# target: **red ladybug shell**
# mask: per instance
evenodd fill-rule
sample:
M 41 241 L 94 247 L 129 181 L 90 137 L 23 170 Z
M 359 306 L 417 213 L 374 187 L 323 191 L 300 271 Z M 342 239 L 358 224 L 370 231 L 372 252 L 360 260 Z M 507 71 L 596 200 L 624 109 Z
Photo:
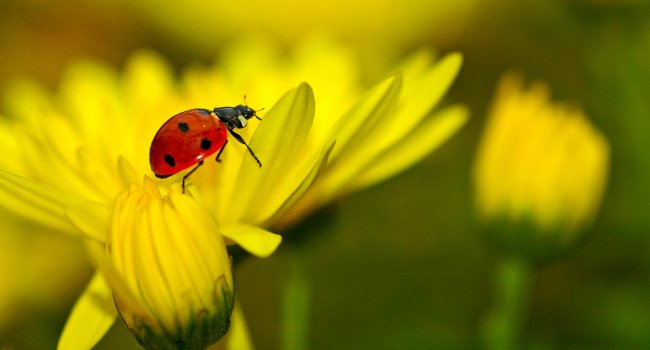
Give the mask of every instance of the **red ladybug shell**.
M 175 115 L 163 124 L 154 137 L 150 150 L 150 166 L 156 177 L 163 178 L 173 175 L 198 163 L 221 149 L 227 141 L 228 132 L 226 127 L 218 117 L 212 115 L 210 110 L 202 109 L 192 109 Z

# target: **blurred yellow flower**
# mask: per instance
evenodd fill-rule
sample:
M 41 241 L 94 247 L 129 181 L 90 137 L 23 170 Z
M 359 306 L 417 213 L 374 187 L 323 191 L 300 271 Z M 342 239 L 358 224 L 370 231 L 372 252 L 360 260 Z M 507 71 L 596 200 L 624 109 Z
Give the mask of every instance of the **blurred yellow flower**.
M 593 220 L 600 202 L 607 181 L 609 161 L 609 146 L 603 135 L 593 127 L 579 109 L 550 101 L 548 88 L 539 82 L 524 90 L 522 80 L 513 75 L 506 75 L 501 81 L 477 152 L 473 177 L 477 208 L 482 218 L 493 222 L 502 220 L 512 224 L 531 224 L 536 228 L 533 240 L 544 240 L 562 245 L 573 242 L 577 232 Z
M 336 197 L 373 184 L 399 172 L 431 152 L 464 124 L 468 114 L 462 106 L 453 106 L 437 111 L 432 111 L 455 78 L 462 62 L 459 54 L 450 54 L 436 62 L 431 52 L 421 51 L 404 62 L 395 73 L 360 97 L 356 63 L 348 50 L 321 38 L 300 45 L 292 58 L 283 57 L 270 43 L 258 40 L 237 42 L 212 68 L 191 68 L 184 72 L 177 87 L 170 67 L 156 55 L 145 51 L 132 56 L 121 75 L 94 62 L 74 64 L 63 79 L 58 95 L 53 96 L 32 82 L 21 82 L 6 92 L 7 111 L 13 118 L 0 123 L 0 139 L 7 155 L 0 160 L 0 195 L 5 199 L 0 205 L 6 212 L 66 232 L 83 234 L 100 269 L 78 301 L 68 321 L 60 343 L 62 349 L 90 347 L 100 339 L 116 317 L 112 294 L 125 321 L 145 346 L 152 346 L 149 332 L 162 332 L 189 344 L 184 323 L 196 319 L 196 309 L 207 310 L 206 317 L 230 313 L 232 282 L 223 259 L 210 259 L 213 265 L 198 267 L 199 262 L 180 252 L 174 255 L 177 270 L 168 270 L 168 265 L 149 268 L 179 232 L 212 232 L 218 242 L 222 233 L 228 244 L 235 243 L 261 258 L 272 254 L 282 239 L 268 229 L 279 230 Z M 160 125 L 174 113 L 196 107 L 235 104 L 246 94 L 252 107 L 272 106 L 262 117 L 262 122 L 252 122 L 241 132 L 264 165 L 260 169 L 244 147 L 226 147 L 221 163 L 207 162 L 188 180 L 186 196 L 180 195 L 180 180 L 184 172 L 161 181 L 146 178 L 151 174 L 147 158 L 150 141 Z M 164 284 L 172 280 L 200 278 L 202 287 L 190 296 L 183 292 L 188 280 L 173 287 Z M 225 290 L 219 303 L 210 305 L 205 299 L 207 291 Z M 202 233 L 192 241 L 174 241 L 183 246 L 209 241 Z M 222 255 L 216 243 L 205 247 L 204 255 Z M 214 340 L 223 333 L 216 331 L 200 338 Z M 195 273 L 182 275 L 182 269 L 194 269 Z M 222 283 L 208 286 L 216 278 Z
M 132 8 L 141 15 L 144 21 L 157 25 L 171 37 L 193 47 L 197 50 L 207 50 L 219 48 L 219 43 L 243 32 L 268 33 L 289 43 L 302 39 L 303 33 L 323 32 L 352 43 L 357 47 L 382 51 L 382 56 L 373 55 L 368 64 L 385 63 L 399 53 L 400 49 L 424 42 L 450 42 L 462 32 L 480 2 L 476 0 L 462 0 L 451 3 L 443 0 L 413 0 L 406 4 L 391 0 L 359 0 L 351 1 L 337 0 L 325 2 L 286 0 L 273 1 L 247 0 L 234 4 L 216 1 L 189 0 L 182 2 L 166 2 L 162 7 L 160 2 L 150 1 L 126 2 L 127 6 Z M 197 20 L 197 14 L 211 14 L 211 20 Z

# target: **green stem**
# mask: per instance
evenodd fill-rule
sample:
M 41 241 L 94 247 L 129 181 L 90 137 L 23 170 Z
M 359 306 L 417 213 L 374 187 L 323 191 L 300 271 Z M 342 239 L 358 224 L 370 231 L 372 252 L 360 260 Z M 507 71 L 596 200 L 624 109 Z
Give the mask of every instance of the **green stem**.
M 491 311 L 486 320 L 485 339 L 487 348 L 493 350 L 503 350 L 520 349 L 522 345 L 521 336 L 526 313 L 533 274 L 529 265 L 520 259 L 512 258 L 506 258 L 498 264 L 494 282 L 495 286 L 494 295 L 495 300 Z
M 281 349 L 292 350 L 303 350 L 308 349 L 310 307 L 310 291 L 306 263 L 307 258 L 305 257 L 300 245 L 291 245 L 287 251 L 287 275 L 282 292 L 282 344 Z

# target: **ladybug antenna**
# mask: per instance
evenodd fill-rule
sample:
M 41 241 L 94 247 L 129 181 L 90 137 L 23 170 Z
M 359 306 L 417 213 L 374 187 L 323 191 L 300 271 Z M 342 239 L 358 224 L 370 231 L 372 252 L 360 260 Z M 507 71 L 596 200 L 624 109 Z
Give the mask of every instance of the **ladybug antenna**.
M 247 95 L 245 94 L 244 93 L 243 98 L 244 105 L 248 107 L 247 100 L 246 102 Z M 264 109 L 266 108 L 260 108 L 262 109 L 254 110 L 255 113 L 265 110 Z M 262 120 L 257 114 L 254 114 L 255 118 L 259 120 Z
M 263 120 L 256 114 L 254 115 L 256 119 L 261 120 Z M 255 111 L 256 113 L 264 110 L 266 108 L 262 108 L 260 109 Z

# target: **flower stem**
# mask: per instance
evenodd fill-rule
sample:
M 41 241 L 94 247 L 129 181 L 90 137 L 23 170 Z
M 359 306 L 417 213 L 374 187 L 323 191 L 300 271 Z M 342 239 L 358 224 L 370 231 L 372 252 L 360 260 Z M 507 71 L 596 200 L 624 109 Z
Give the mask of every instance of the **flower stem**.
M 494 296 L 495 300 L 491 311 L 486 319 L 484 338 L 487 349 L 498 350 L 508 350 L 521 348 L 523 324 L 525 317 L 533 274 L 530 265 L 521 259 L 513 258 L 504 258 L 498 265 L 494 280 Z
M 288 245 L 287 254 L 287 278 L 285 281 L 282 292 L 282 324 L 283 328 L 281 349 L 292 350 L 301 350 L 308 349 L 310 302 L 310 290 L 306 265 L 306 259 L 301 245 Z

